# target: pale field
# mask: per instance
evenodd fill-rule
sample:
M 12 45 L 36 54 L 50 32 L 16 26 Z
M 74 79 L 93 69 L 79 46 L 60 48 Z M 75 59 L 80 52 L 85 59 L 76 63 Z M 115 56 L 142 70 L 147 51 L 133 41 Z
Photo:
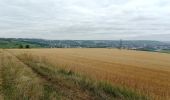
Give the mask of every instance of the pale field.
M 41 83 L 45 81 L 40 80 L 35 73 L 33 73 L 31 69 L 28 67 L 22 62 L 14 56 L 9 53 L 5 51 L 0 49 L 0 100 L 26 100 L 21 97 L 29 97 L 29 100 L 41 100 L 37 97 L 41 97 L 39 96 L 43 95 L 43 90 L 41 85 L 42 85 Z
M 29 53 L 38 56 L 43 57 L 51 63 L 57 67 L 63 67 L 77 72 L 88 76 L 94 79 L 101 80 L 105 80 L 110 82 L 115 85 L 125 86 L 143 93 L 154 97 L 154 99 L 163 100 L 169 100 L 170 98 L 170 54 L 156 53 L 152 52 L 148 52 L 136 51 L 128 50 L 106 49 L 88 49 L 76 48 L 74 49 L 13 49 L 7 50 L 10 52 L 15 55 L 21 54 L 24 53 Z

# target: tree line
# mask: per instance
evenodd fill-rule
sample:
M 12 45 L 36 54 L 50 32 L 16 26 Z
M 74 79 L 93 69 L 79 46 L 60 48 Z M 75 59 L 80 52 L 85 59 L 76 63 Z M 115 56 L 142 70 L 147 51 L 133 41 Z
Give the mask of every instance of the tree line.
M 20 44 L 18 48 L 30 48 L 30 44 L 29 46 L 28 44 L 24 46 L 25 45 Z

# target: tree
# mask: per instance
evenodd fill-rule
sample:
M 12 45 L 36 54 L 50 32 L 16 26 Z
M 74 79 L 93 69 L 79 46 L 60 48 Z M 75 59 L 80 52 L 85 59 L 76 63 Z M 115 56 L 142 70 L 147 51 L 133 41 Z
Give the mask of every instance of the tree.
M 23 48 L 23 45 L 21 44 L 20 43 L 19 48 Z
M 25 48 L 30 48 L 30 45 L 26 45 Z

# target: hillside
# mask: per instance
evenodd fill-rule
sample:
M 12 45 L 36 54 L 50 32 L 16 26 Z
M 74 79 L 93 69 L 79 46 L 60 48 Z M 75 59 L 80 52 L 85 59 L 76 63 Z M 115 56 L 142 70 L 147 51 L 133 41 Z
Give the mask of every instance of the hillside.
M 39 44 L 34 42 L 33 44 L 33 42 L 25 41 L 22 39 L 13 39 L 15 38 L 11 39 L 13 38 L 10 39 L 0 38 L 0 48 L 20 48 L 21 44 L 23 47 L 23 48 L 27 45 L 28 45 L 32 48 L 36 48 L 43 47 L 43 46 Z
M 38 39 L 34 39 L 14 38 L 0 38 L 0 48 L 19 48 L 22 44 L 24 48 L 25 45 L 30 45 L 31 48 L 117 48 L 130 49 L 144 51 L 157 51 L 166 50 L 170 50 L 170 43 L 168 42 L 153 41 L 143 40 L 48 40 Z

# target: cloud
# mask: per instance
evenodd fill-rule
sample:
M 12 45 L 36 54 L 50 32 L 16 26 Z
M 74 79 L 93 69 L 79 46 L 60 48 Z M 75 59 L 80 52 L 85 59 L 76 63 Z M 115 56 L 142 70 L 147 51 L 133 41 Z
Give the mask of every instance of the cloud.
M 135 39 L 145 39 L 148 35 L 150 40 L 163 40 L 167 36 L 169 36 L 170 28 L 169 16 L 170 14 L 170 1 L 166 0 L 0 0 L 0 37 L 15 37 L 34 38 L 57 39 Z

